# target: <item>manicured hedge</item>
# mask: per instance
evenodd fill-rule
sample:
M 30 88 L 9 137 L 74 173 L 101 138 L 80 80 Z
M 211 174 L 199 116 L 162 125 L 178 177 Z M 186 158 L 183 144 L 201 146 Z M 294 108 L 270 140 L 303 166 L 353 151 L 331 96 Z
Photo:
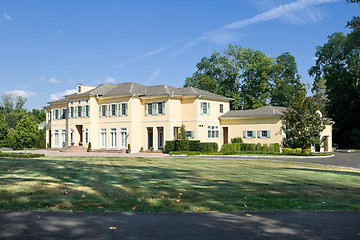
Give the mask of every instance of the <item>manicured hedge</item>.
M 32 158 L 43 157 L 46 155 L 44 154 L 40 154 L 26 153 L 22 153 L 6 152 L 0 152 L 0 157 L 18 158 Z
M 174 140 L 170 141 L 165 141 L 165 145 L 164 152 L 166 153 L 179 151 L 183 152 L 184 151 L 191 151 L 210 152 L 214 152 L 218 151 L 218 147 L 217 143 L 207 143 L 205 142 L 201 143 L 200 140 Z
M 228 154 L 230 153 L 243 152 L 267 152 L 280 153 L 280 145 L 277 143 L 271 143 L 269 146 L 266 144 L 261 145 L 260 143 L 256 144 L 250 143 L 231 143 L 227 144 L 224 144 L 221 149 L 221 152 Z

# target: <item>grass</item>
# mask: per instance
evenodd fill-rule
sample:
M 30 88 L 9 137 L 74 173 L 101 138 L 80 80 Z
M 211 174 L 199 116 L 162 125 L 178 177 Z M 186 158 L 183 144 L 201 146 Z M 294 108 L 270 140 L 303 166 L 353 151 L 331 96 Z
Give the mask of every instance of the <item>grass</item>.
M 303 153 L 297 153 L 287 154 L 278 152 L 260 151 L 240 151 L 220 152 L 209 152 L 189 151 L 172 151 L 174 152 L 169 152 L 170 155 L 186 155 L 190 156 L 199 155 L 269 155 L 288 156 L 329 156 L 333 155 L 331 153 L 321 152 L 307 154 Z
M 78 211 L 123 211 L 146 212 L 177 212 L 242 211 L 336 210 L 360 210 L 360 170 L 321 166 L 313 164 L 247 160 L 171 158 L 124 158 L 90 157 L 47 157 L 39 159 L 16 159 L 0 158 L 0 210 Z

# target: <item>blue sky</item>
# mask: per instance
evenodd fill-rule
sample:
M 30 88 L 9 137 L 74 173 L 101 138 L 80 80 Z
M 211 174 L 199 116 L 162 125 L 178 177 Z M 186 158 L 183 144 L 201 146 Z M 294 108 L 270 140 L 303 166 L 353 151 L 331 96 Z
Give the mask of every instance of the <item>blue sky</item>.
M 345 28 L 346 22 L 359 13 L 359 7 L 342 0 L 205 0 L 160 1 L 136 0 L 131 1 L 109 0 L 48 1 L 0 0 L 0 70 L 1 94 L 10 93 L 27 97 L 26 109 L 40 108 L 46 105 L 48 101 L 55 100 L 72 91 L 78 83 L 95 86 L 104 83 L 120 83 L 132 81 L 151 86 L 165 84 L 181 88 L 186 78 L 196 72 L 196 65 L 204 56 L 210 56 L 214 50 L 222 52 L 229 44 L 237 44 L 243 47 L 262 51 L 269 56 L 275 57 L 287 51 L 295 56 L 302 81 L 307 83 L 313 81 L 306 72 L 314 63 L 316 46 L 323 45 L 327 40 L 327 36 L 335 32 L 349 32 Z

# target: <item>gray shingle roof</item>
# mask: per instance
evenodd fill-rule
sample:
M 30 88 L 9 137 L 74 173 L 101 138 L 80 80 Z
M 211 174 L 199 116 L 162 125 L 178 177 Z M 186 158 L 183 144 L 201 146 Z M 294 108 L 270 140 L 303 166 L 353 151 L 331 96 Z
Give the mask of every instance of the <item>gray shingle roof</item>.
M 286 107 L 270 106 L 265 106 L 257 109 L 241 110 L 235 110 L 229 111 L 220 117 L 220 118 L 224 119 L 227 118 L 236 118 L 265 117 L 273 117 L 277 116 L 280 117 L 284 116 L 285 113 L 287 108 Z
M 229 101 L 233 99 L 222 96 L 215 94 L 199 89 L 193 87 L 179 88 L 174 87 L 167 85 L 147 86 L 133 82 L 126 82 L 128 83 L 114 84 L 102 84 L 93 89 L 83 93 L 78 94 L 76 93 L 65 96 L 67 98 L 83 96 L 88 96 L 92 95 L 105 97 L 118 96 L 136 95 L 142 97 L 160 96 L 164 95 L 166 96 L 170 95 L 179 96 L 201 96 L 205 98 L 209 98 L 218 100 Z M 66 98 L 61 100 L 66 101 Z

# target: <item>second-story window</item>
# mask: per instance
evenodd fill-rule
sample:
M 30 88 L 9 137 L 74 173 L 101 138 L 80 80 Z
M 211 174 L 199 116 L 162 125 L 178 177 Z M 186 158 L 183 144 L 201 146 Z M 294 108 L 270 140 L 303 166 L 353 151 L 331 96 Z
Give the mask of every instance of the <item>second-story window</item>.
M 127 116 L 128 114 L 128 103 L 123 103 L 119 104 L 119 116 Z
M 69 114 L 69 118 L 74 118 L 74 107 L 70 107 Z
M 157 102 L 157 107 L 159 116 L 160 115 L 164 115 L 165 113 L 165 102 Z
M 80 118 L 82 117 L 82 106 L 77 106 L 77 116 L 75 117 Z
M 49 111 L 48 114 L 48 120 L 50 123 L 51 119 L 51 111 Z
M 219 104 L 219 113 L 224 113 L 224 105 L 223 104 Z
M 161 101 L 162 102 L 146 103 L 145 108 L 145 115 L 164 115 L 165 113 L 165 102 Z
M 55 109 L 54 112 L 54 120 L 59 120 L 59 109 Z
M 90 107 L 91 106 L 87 105 L 83 107 L 85 107 L 85 116 L 86 118 L 90 117 Z
M 60 119 L 63 119 L 61 120 L 66 119 L 66 108 L 64 108 L 61 110 L 61 114 Z
M 152 103 L 146 103 L 145 108 L 145 115 L 153 115 L 153 110 Z
M 103 104 L 105 105 L 101 105 L 100 108 L 99 113 L 100 111 L 100 117 L 106 117 L 107 115 L 107 105 Z
M 110 107 L 110 116 L 116 116 L 117 114 L 117 104 L 111 104 Z
M 201 102 L 201 107 L 200 111 L 202 115 L 210 115 L 210 103 L 208 102 Z

